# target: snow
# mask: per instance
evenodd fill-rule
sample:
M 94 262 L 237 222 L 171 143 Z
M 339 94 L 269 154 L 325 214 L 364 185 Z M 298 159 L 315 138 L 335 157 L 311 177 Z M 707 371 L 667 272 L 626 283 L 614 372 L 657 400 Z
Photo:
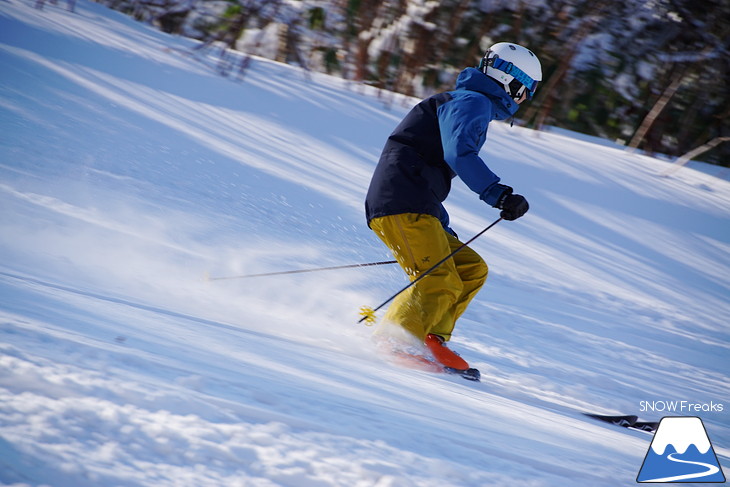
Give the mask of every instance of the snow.
M 241 82 L 215 75 L 215 60 L 189 54 L 193 41 L 165 35 L 99 5 L 79 0 L 75 15 L 51 4 L 37 11 L 30 0 L 0 2 L 0 363 L 0 482 L 8 485 L 97 486 L 609 486 L 633 484 L 652 436 L 587 419 L 581 412 L 638 414 L 647 421 L 666 415 L 698 415 L 697 410 L 644 411 L 647 401 L 724 405 L 700 414 L 721 464 L 730 458 L 729 384 L 730 186 L 718 168 L 696 164 L 669 177 L 658 177 L 668 163 L 568 133 L 538 133 L 522 128 L 494 124 L 482 154 L 498 174 L 531 202 L 531 211 L 517 222 L 501 222 L 473 244 L 490 265 L 489 281 L 459 324 L 451 345 L 484 374 L 481 383 L 395 368 L 376 356 L 368 328 L 357 324 L 359 306 L 376 306 L 405 283 L 401 270 L 393 266 L 206 282 L 205 278 L 388 260 L 392 258 L 364 223 L 362 201 L 383 140 L 415 101 L 392 95 L 387 107 L 374 89 L 257 58 Z M 447 204 L 456 231 L 466 240 L 499 216 L 458 181 Z

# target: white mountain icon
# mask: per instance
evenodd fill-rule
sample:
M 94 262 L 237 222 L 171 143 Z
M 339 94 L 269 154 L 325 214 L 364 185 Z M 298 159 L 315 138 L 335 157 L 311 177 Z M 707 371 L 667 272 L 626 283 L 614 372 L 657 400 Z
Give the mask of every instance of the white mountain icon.
M 666 448 L 669 444 L 673 445 L 678 454 L 685 453 L 689 446 L 693 444 L 703 454 L 707 452 L 712 446 L 699 417 L 665 417 L 661 423 L 661 427 L 657 431 L 651 445 L 652 450 L 659 455 L 663 455 Z

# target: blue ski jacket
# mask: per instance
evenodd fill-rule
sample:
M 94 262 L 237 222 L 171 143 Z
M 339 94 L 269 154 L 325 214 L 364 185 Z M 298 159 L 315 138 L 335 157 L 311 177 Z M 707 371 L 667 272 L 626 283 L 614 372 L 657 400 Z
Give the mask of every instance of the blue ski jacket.
M 458 77 L 454 91 L 434 95 L 420 102 L 405 116 L 386 141 L 367 193 L 365 207 L 368 224 L 373 218 L 402 213 L 425 213 L 439 218 L 446 230 L 450 231 L 448 215 L 442 204 L 450 192 L 452 178 L 458 175 L 485 203 L 495 206 L 508 186 L 499 184 L 500 178 L 492 172 L 478 154 L 485 141 L 488 125 L 493 120 L 505 120 L 513 116 L 519 107 L 499 84 L 475 68 L 466 68 Z

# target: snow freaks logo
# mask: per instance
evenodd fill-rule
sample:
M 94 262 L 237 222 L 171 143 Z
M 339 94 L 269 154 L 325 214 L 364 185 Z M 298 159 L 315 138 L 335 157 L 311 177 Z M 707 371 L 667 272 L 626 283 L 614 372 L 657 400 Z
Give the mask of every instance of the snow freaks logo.
M 654 412 L 666 412 L 678 414 L 686 413 L 713 412 L 724 412 L 724 404 L 712 402 L 708 403 L 696 403 L 684 400 L 680 401 L 659 401 L 640 401 L 640 411 L 645 412 L 649 411 Z
M 651 482 L 661 483 L 682 482 L 724 483 L 726 480 L 700 417 L 664 417 L 661 421 L 654 436 L 636 480 L 638 483 Z

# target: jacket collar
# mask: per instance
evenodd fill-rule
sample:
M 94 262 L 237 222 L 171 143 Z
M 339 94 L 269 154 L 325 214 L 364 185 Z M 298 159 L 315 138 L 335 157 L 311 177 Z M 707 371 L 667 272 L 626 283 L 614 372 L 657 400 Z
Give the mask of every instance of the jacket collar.
M 465 68 L 459 75 L 456 82 L 456 90 L 465 90 L 478 92 L 486 96 L 493 102 L 492 120 L 506 120 L 513 116 L 519 108 L 519 104 L 515 103 L 500 85 L 476 68 Z

